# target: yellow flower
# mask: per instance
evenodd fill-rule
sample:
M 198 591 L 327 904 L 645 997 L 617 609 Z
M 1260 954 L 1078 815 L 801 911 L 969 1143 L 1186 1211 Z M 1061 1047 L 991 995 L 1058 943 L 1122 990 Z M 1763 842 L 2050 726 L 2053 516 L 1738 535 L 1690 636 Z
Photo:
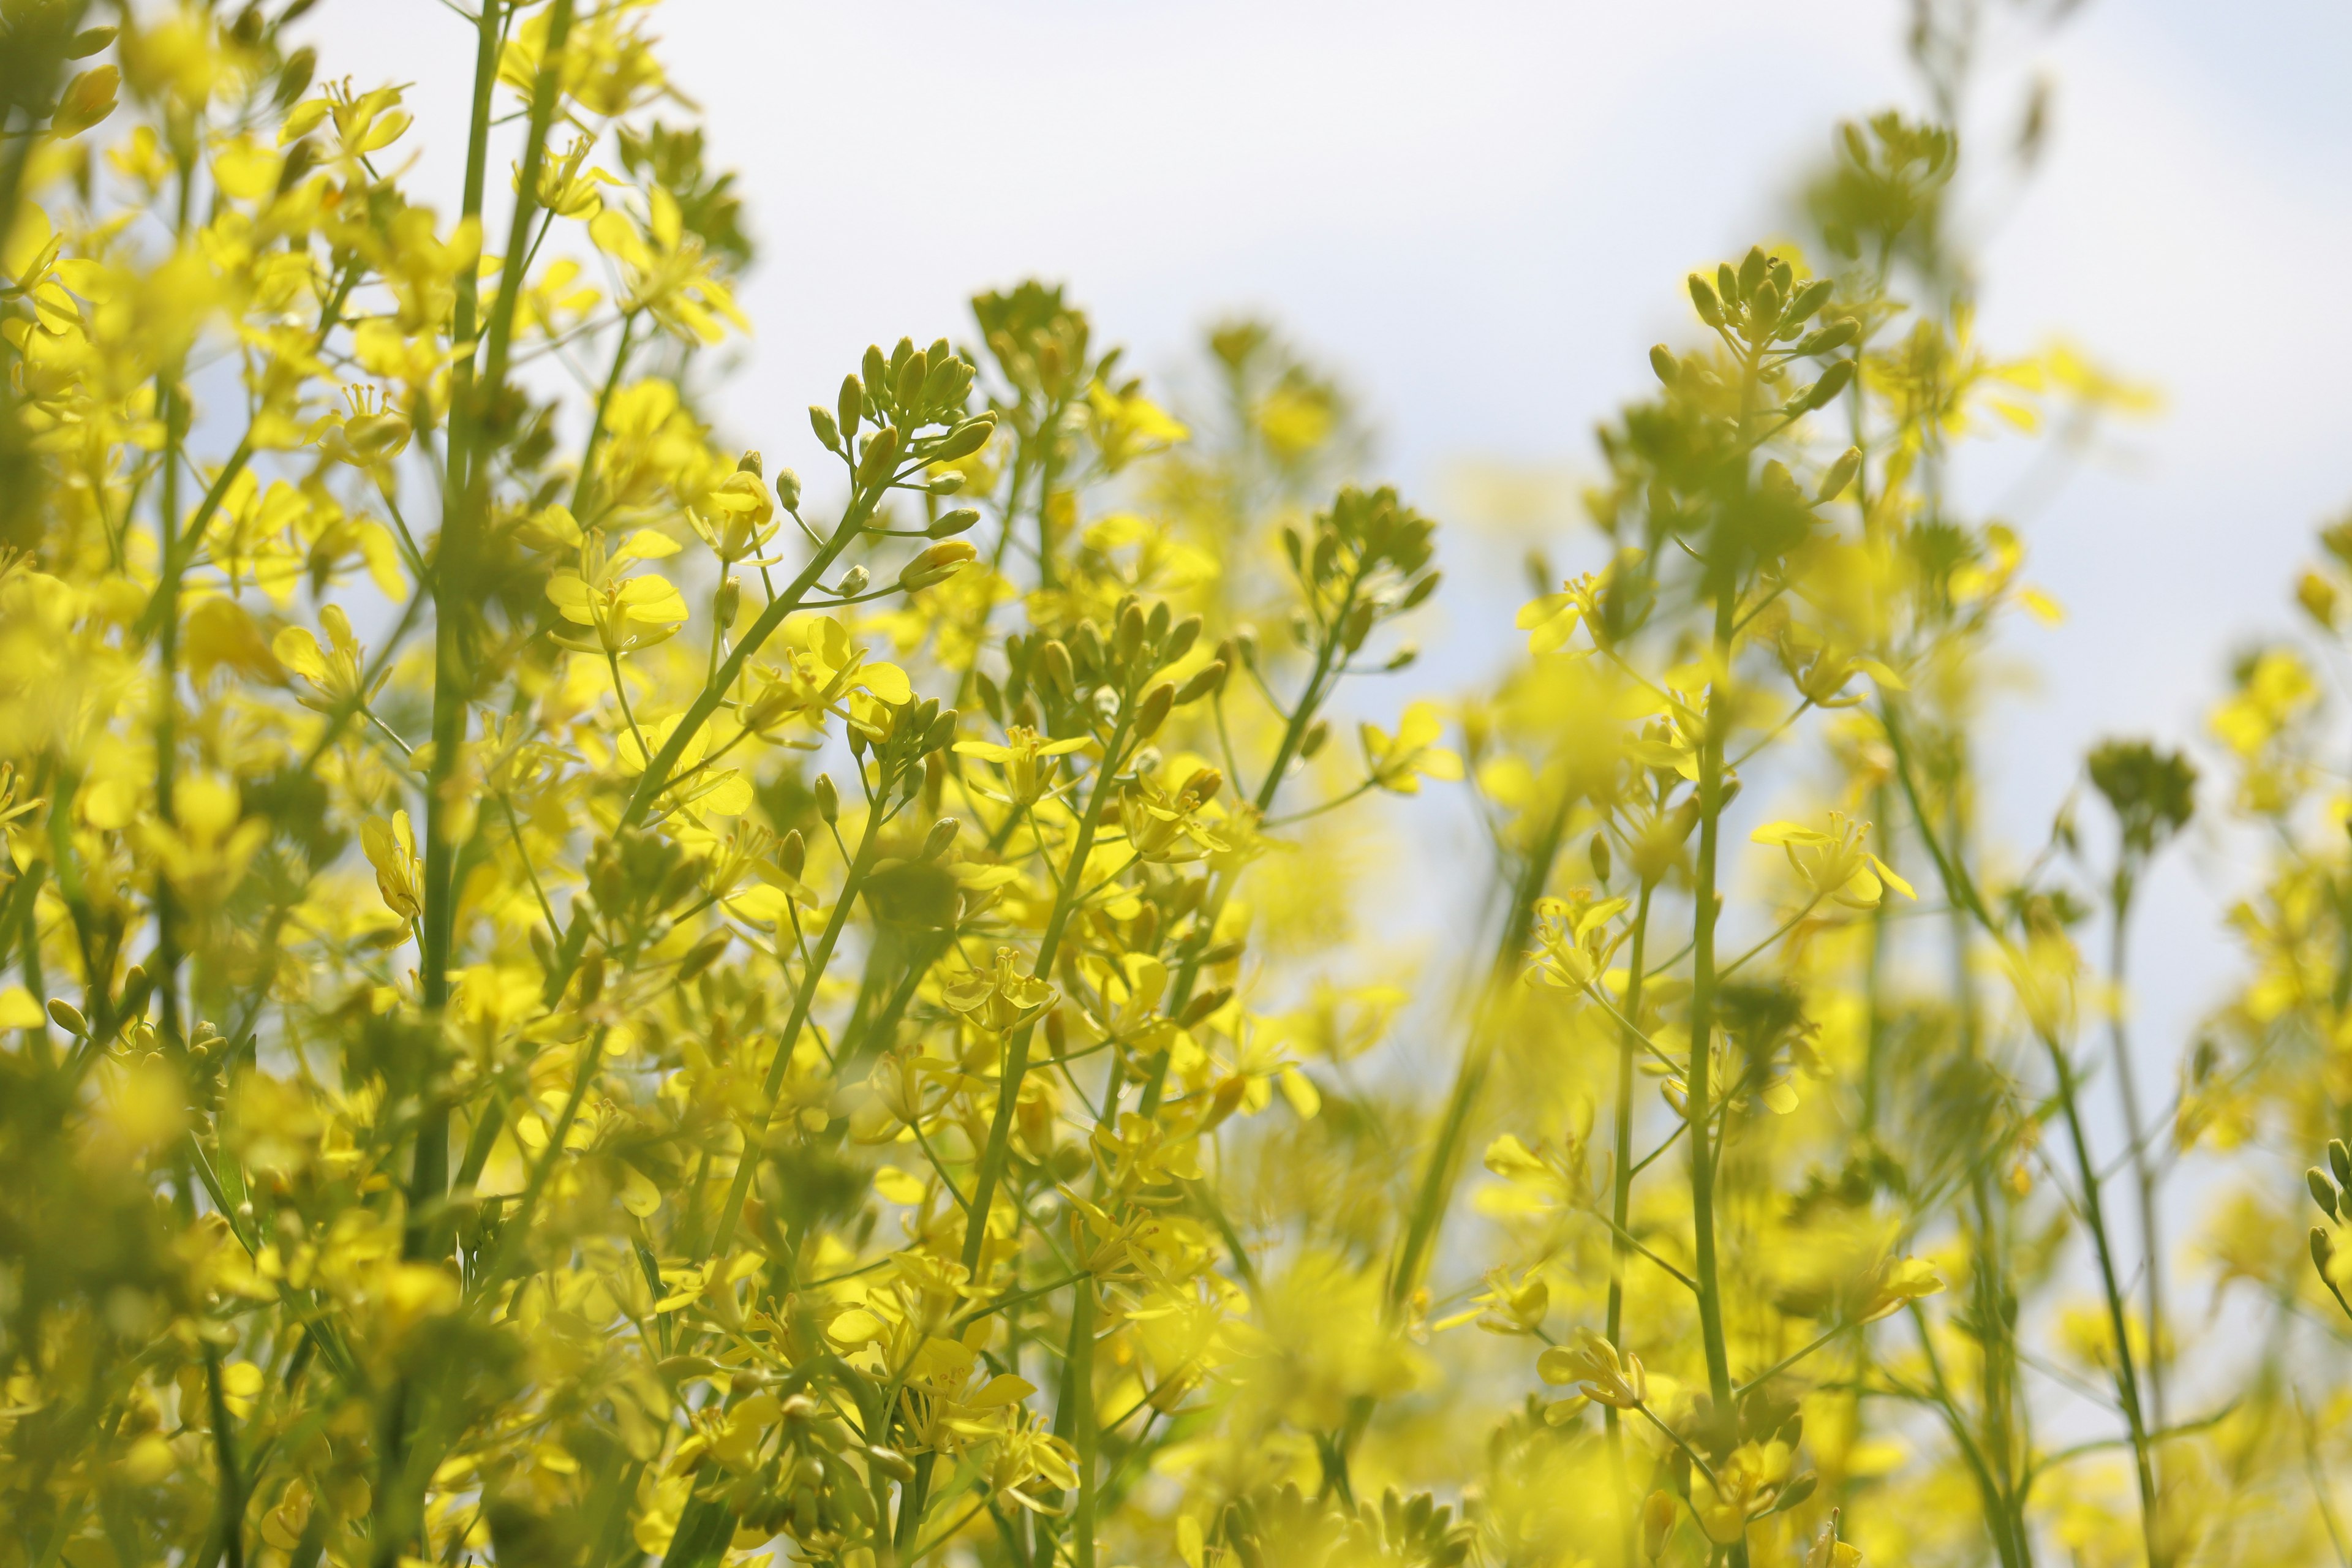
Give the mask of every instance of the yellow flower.
M 1444 723 L 1434 705 L 1424 701 L 1409 704 L 1401 719 L 1397 734 L 1392 738 L 1377 726 L 1366 722 L 1360 727 L 1360 736 L 1371 781 L 1383 789 L 1401 795 L 1417 795 L 1422 776 L 1446 782 L 1462 779 L 1465 770 L 1459 754 L 1436 743 L 1444 732 Z
M 1051 985 L 1034 976 L 1019 973 L 1020 953 L 1010 946 L 998 948 L 993 971 L 976 972 L 947 986 L 942 994 L 948 1005 L 971 1018 L 979 1026 L 1001 1033 L 1036 1017 L 1054 1003 L 1057 994 Z
M 1543 1352 L 1538 1362 L 1538 1373 L 1547 1384 L 1575 1385 L 1576 1392 L 1590 1400 L 1621 1409 L 1631 1409 L 1643 1403 L 1647 1396 L 1647 1379 L 1639 1357 L 1629 1352 L 1622 1353 L 1599 1332 L 1588 1328 L 1579 1328 L 1570 1345 L 1553 1346 Z
M 956 753 L 995 763 L 1001 771 L 1006 786 L 1003 794 L 982 789 L 992 798 L 1021 807 L 1037 800 L 1051 787 L 1058 758 L 1082 750 L 1089 742 L 1086 735 L 1049 741 L 1029 726 L 1015 724 L 1007 728 L 1003 743 L 967 740 L 954 744 Z
M 1889 886 L 1911 900 L 1916 897 L 1910 885 L 1877 857 L 1863 848 L 1871 825 L 1849 822 L 1843 813 L 1832 811 L 1827 832 L 1788 822 L 1776 822 L 1754 831 L 1752 842 L 1783 847 L 1790 865 L 1812 890 L 1816 900 L 1826 899 L 1853 909 L 1874 909 Z
M 423 862 L 416 853 L 415 837 L 408 814 L 404 810 L 395 812 L 389 823 L 380 818 L 371 818 L 362 826 L 362 839 L 366 857 L 375 870 L 377 885 L 385 905 L 403 921 L 415 921 L 423 914 Z

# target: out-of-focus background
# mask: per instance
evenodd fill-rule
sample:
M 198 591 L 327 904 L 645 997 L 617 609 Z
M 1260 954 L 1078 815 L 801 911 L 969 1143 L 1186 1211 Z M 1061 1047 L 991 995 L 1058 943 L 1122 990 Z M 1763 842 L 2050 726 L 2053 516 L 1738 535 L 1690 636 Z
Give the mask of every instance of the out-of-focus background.
M 1460 1 L 1441 6 L 1343 0 L 1013 0 L 807 5 L 770 0 L 674 0 L 661 14 L 676 86 L 703 109 L 716 165 L 738 168 L 762 255 L 741 299 L 757 332 L 716 405 L 734 438 L 814 470 L 803 405 L 826 397 L 868 341 L 970 335 L 970 292 L 1033 275 L 1067 282 L 1104 337 L 1178 402 L 1204 325 L 1238 310 L 1265 315 L 1353 387 L 1378 437 L 1368 468 L 1450 523 L 1454 568 L 1416 686 L 1455 687 L 1513 652 L 1519 556 L 1534 542 L 1572 561 L 1594 423 L 1647 382 L 1646 346 L 1694 336 L 1682 275 L 1782 233 L 1795 183 L 1827 153 L 1835 121 L 1891 106 L 1928 110 L 1899 0 Z M 2021 521 L 2038 582 L 2068 607 L 2066 622 L 2011 637 L 2022 680 L 1999 723 L 1992 821 L 2014 844 L 2037 844 L 2091 741 L 2122 732 L 2199 744 L 2231 652 L 2291 616 L 2288 593 L 2315 524 L 2352 502 L 2352 312 L 2343 307 L 2352 241 L 2352 10 L 2319 0 L 2093 0 L 2064 17 L 1989 0 L 1967 100 L 1961 218 L 1982 270 L 1979 334 L 1994 351 L 2030 351 L 2063 335 L 2109 368 L 2162 388 L 2164 414 L 2108 433 Z M 2219 921 L 2252 868 L 2210 833 L 2163 863 L 2138 929 L 2139 1039 L 2160 1077 L 2234 963 Z M 374 80 L 408 81 L 424 127 L 464 123 L 466 24 L 430 0 L 336 0 L 313 15 L 322 57 Z M 1958 477 L 1971 506 L 2005 505 L 2023 449 L 1992 445 Z M 2036 80 L 2051 91 L 2042 155 L 2023 174 L 2011 149 Z M 425 143 L 425 172 L 455 191 L 460 147 Z

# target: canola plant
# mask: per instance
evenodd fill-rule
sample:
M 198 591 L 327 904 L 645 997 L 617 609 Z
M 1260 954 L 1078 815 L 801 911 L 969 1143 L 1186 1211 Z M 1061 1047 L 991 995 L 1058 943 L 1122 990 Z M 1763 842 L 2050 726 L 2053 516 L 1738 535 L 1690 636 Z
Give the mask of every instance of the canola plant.
M 2306 625 L 2245 660 L 2214 723 L 2226 779 L 2142 742 L 2102 745 L 2037 856 L 2006 855 L 1979 821 L 1978 753 L 2005 621 L 2050 615 L 2015 530 L 1947 494 L 1954 448 L 1986 427 L 2078 432 L 2147 399 L 2067 351 L 2007 358 L 1978 342 L 1944 208 L 1962 149 L 1951 131 L 1889 114 L 1844 128 L 1800 226 L 1686 279 L 1689 321 L 1602 433 L 1578 576 L 1541 581 L 1518 618 L 1527 651 L 1489 688 L 1419 695 L 1409 629 L 1439 584 L 1440 528 L 1393 489 L 1360 485 L 1347 398 L 1262 325 L 1214 331 L 1202 407 L 1150 395 L 1059 287 L 983 292 L 957 336 L 872 348 L 806 416 L 827 466 L 806 479 L 719 441 L 703 356 L 750 330 L 733 292 L 751 253 L 737 196 L 667 86 L 644 0 L 482 0 L 445 18 L 469 122 L 417 128 L 396 89 L 331 79 L 283 30 L 307 7 L 8 3 L 0 54 L 0 1563 L 29 1568 L 973 1564 L 1256 1568 L 2351 1563 L 2334 1499 L 2347 1451 L 2337 1220 L 2352 1221 L 2352 857 L 2322 677 L 2352 616 L 2352 523 L 2296 590 Z M 2258 834 L 2270 864 L 2232 916 L 2246 981 L 2189 1041 L 2177 1083 L 2149 1080 L 2126 1033 L 2126 936 L 2146 871 L 2198 815 Z M 1434 795 L 1454 791 L 1492 847 L 1484 894 L 1410 988 L 1349 906 L 1388 900 Z M 427 132 L 467 149 L 454 208 L 414 196 L 406 153 Z M 2189 1161 L 2211 1224 L 2168 1236 L 2162 1187 Z

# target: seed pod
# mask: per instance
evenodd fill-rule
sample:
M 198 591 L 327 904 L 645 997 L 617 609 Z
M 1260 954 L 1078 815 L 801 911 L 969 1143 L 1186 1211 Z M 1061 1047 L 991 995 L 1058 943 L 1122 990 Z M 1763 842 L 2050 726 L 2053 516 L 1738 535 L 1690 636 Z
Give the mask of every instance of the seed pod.
M 1609 881 L 1612 870 L 1612 855 L 1611 847 L 1605 834 L 1597 831 L 1591 837 L 1589 847 L 1589 858 L 1597 880 L 1604 884 Z
M 2312 1196 L 2321 1210 L 2331 1218 L 2341 1218 L 2338 1191 L 2327 1173 L 2315 1166 L 2306 1170 L 2306 1184 Z
M 1139 742 L 1150 739 L 1165 721 L 1174 702 L 1176 692 L 1173 683 L 1162 680 L 1150 688 L 1139 703 L 1135 719 L 1134 732 Z
M 1188 679 L 1175 693 L 1175 700 L 1179 705 L 1187 704 L 1222 689 L 1228 671 L 1226 664 L 1220 660 L 1213 660 Z
M 47 1011 L 49 1016 L 58 1026 L 77 1037 L 85 1037 L 88 1033 L 88 1023 L 80 1010 L 63 998 L 53 998 L 47 1004 Z
M 829 825 L 837 822 L 839 805 L 837 790 L 827 773 L 819 773 L 813 786 L 813 793 L 816 808 L 821 819 Z
M 809 408 L 810 422 L 819 442 L 826 450 L 838 453 L 841 449 L 841 435 L 834 415 L 819 405 L 811 405 Z
M 855 435 L 862 422 L 866 390 L 856 374 L 846 375 L 837 395 L 836 412 L 840 432 L 845 438 Z
M 1821 505 L 1834 500 L 1851 485 L 1862 461 L 1862 454 L 1858 447 L 1849 447 L 1832 464 L 1824 475 L 1815 491 L 1814 504 Z
M 2327 1148 L 2328 1164 L 2339 1185 L 2352 1186 L 2352 1152 L 2342 1139 L 2330 1140 Z
M 960 831 L 961 822 L 951 816 L 936 821 L 928 834 L 919 857 L 927 861 L 936 859 L 953 844 Z
M 1653 345 L 1649 353 L 1649 360 L 1654 373 L 1663 384 L 1672 388 L 1680 378 L 1681 366 L 1674 355 L 1664 343 Z
M 981 514 L 976 509 L 958 508 L 941 514 L 926 531 L 929 537 L 935 540 L 950 538 L 970 530 L 980 521 Z
M 788 512 L 796 512 L 802 495 L 802 483 L 795 470 L 786 468 L 780 470 L 773 483 L 780 505 Z
M 1198 1026 L 1230 1002 L 1234 994 L 1232 987 L 1220 987 L 1205 993 L 1195 994 L 1183 1008 L 1177 1020 L 1180 1026 L 1188 1029 Z
M 779 847 L 778 864 L 788 876 L 798 881 L 805 867 L 805 840 L 799 829 L 793 829 L 784 836 Z

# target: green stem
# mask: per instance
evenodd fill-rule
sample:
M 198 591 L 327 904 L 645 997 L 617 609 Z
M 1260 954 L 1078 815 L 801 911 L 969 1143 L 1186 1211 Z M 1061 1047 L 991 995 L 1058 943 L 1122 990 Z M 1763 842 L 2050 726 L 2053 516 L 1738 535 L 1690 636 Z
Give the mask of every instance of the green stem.
M 976 1279 L 993 1199 L 1008 1152 L 1012 1126 L 1035 1023 L 1032 1021 L 1016 1026 L 1007 1043 L 989 1136 L 977 1169 L 961 1261 Z M 1054 905 L 1041 938 L 1032 973 L 1041 977 L 1051 974 L 1104 810 L 1108 804 L 1133 716 L 1132 698 L 1124 702 L 1097 766 L 1091 793 L 1073 840 Z
M 1623 1289 L 1633 1175 L 1633 1131 L 1634 1091 L 1639 1045 L 1636 1036 L 1643 985 L 1647 925 L 1654 883 L 1645 879 L 1641 882 L 1631 942 L 1624 1015 L 1629 1024 L 1620 1029 L 1620 1058 L 1613 1121 L 1612 1219 L 1613 1262 L 1606 1300 L 1604 1335 L 1622 1355 L 1626 1349 L 1622 1331 Z M 1621 1412 L 1614 1405 L 1604 1408 L 1604 1422 L 1617 1477 L 1623 1563 L 1635 1563 L 1636 1529 L 1625 1459 Z

